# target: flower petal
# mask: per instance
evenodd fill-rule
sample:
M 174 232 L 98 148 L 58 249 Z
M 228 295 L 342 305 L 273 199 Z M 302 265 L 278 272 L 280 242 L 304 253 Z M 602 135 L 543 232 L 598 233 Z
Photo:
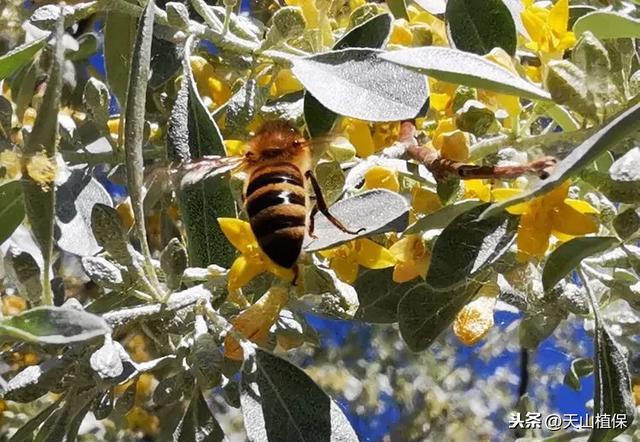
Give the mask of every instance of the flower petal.
M 495 298 L 489 297 L 479 297 L 464 307 L 456 316 L 453 326 L 454 334 L 466 345 L 473 345 L 483 338 L 494 325 L 493 311 L 495 303 Z
M 288 299 L 288 294 L 286 290 L 280 287 L 272 287 L 269 291 L 262 296 L 259 300 L 241 313 L 237 317 L 231 321 L 235 330 L 251 341 L 259 345 L 264 346 L 267 342 L 269 330 L 278 318 L 281 310 L 285 305 Z M 239 343 L 232 334 L 228 334 L 225 339 L 224 344 L 224 354 L 228 358 L 236 360 L 241 360 L 243 355 L 242 349 Z
M 529 257 L 543 257 L 548 248 L 551 231 L 550 221 L 547 216 L 542 215 L 535 213 L 526 213 L 521 217 L 517 237 L 517 242 L 518 250 Z
M 258 247 L 257 242 L 250 225 L 248 222 L 234 218 L 218 218 L 217 220 L 223 233 L 235 248 L 244 254 L 249 253 L 253 248 Z
M 358 264 L 371 269 L 378 269 L 390 267 L 395 265 L 396 261 L 391 252 L 387 249 L 371 240 L 365 238 L 356 240 L 357 260 Z
M 492 190 L 491 194 L 496 202 L 504 201 L 520 194 L 523 190 L 511 188 L 498 188 Z M 507 212 L 516 215 L 521 215 L 525 213 L 531 209 L 531 206 L 529 202 L 518 203 L 507 208 Z
M 235 260 L 230 269 L 227 277 L 228 279 L 228 288 L 230 291 L 239 289 L 244 286 L 255 277 L 267 270 L 265 264 L 261 261 L 248 260 L 246 256 L 242 255 Z
M 381 188 L 390 190 L 395 192 L 399 192 L 399 183 L 397 174 L 394 170 L 380 166 L 375 166 L 366 171 L 364 176 L 366 188 L 371 189 Z
M 601 213 L 597 209 L 587 202 L 582 200 L 572 199 L 568 198 L 563 201 L 567 205 L 581 213 L 586 214 L 597 214 Z
M 552 220 L 552 229 L 561 233 L 575 236 L 598 232 L 598 225 L 594 215 L 587 213 L 582 213 L 571 206 L 567 205 L 562 205 L 553 213 Z
M 354 260 L 348 259 L 344 257 L 338 256 L 330 259 L 330 266 L 336 273 L 339 279 L 349 284 L 353 283 L 357 279 L 359 264 Z

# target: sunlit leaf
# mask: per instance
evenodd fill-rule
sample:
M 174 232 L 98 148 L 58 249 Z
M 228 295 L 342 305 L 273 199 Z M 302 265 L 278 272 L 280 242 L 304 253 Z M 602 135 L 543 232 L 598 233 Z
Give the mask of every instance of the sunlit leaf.
M 0 80 L 4 79 L 16 72 L 23 66 L 27 64 L 44 45 L 46 38 L 40 38 L 24 44 L 13 49 L 0 57 Z
M 577 19 L 573 26 L 573 30 L 578 36 L 586 31 L 591 31 L 598 39 L 625 38 L 640 38 L 640 20 L 621 13 L 610 11 L 594 11 L 583 16 Z
M 19 181 L 13 181 L 0 186 L 0 244 L 4 242 L 14 231 L 21 223 L 24 218 L 25 213 L 23 199 L 22 187 Z

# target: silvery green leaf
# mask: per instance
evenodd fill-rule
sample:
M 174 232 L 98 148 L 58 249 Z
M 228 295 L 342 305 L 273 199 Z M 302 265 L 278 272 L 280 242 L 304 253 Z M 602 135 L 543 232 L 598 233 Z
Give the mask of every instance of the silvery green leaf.
M 105 379 L 110 379 L 115 378 L 121 375 L 124 369 L 121 357 L 122 346 L 117 342 L 113 341 L 110 336 L 106 336 L 105 339 L 104 345 L 94 352 L 90 357 L 90 365 L 100 378 Z
M 282 120 L 291 122 L 296 126 L 302 125 L 304 123 L 303 112 L 303 104 L 305 101 L 305 95 L 303 91 L 296 91 L 266 102 L 260 110 L 260 114 L 267 120 Z
M 427 349 L 454 320 L 457 314 L 473 297 L 479 288 L 479 284 L 473 283 L 466 286 L 459 286 L 454 289 L 446 291 L 434 291 L 426 283 L 422 282 L 411 287 L 403 294 L 398 306 L 398 319 L 401 336 L 411 350 L 416 352 Z
M 512 13 L 502 0 L 474 0 L 448 0 L 445 13 L 445 19 L 447 23 L 448 34 L 450 42 L 457 48 L 464 51 L 482 55 L 489 53 L 494 48 L 499 47 L 509 54 L 514 56 L 517 43 L 517 33 Z
M 185 376 L 183 372 L 161 379 L 155 389 L 153 395 L 153 399 L 154 403 L 160 406 L 163 406 L 175 403 L 183 398 L 183 391 L 185 387 Z
M 265 103 L 268 95 L 266 90 L 258 85 L 255 78 L 251 78 L 245 82 L 242 86 L 230 99 L 226 105 L 225 132 L 229 138 L 245 136 L 248 124 L 252 121 L 258 111 Z
M 137 19 L 135 16 L 112 9 L 106 12 L 104 31 L 104 54 L 106 78 L 111 90 L 116 97 L 121 107 L 125 107 L 132 52 L 136 34 L 136 25 Z
M 615 88 L 610 88 L 611 79 L 610 74 L 612 68 L 607 49 L 591 32 L 585 32 L 581 36 L 572 52 L 572 60 L 586 75 L 586 83 L 589 90 L 600 100 L 607 100 L 606 96 L 610 91 L 615 93 Z
M 550 96 L 547 92 L 496 64 L 478 55 L 443 47 L 427 46 L 429 47 L 411 48 L 382 53 L 380 58 L 408 67 L 417 69 L 438 80 L 480 88 L 502 93 L 520 96 L 525 98 L 549 100 Z
M 601 39 L 622 38 L 640 38 L 640 20 L 619 12 L 609 11 L 594 11 L 583 16 L 576 20 L 573 27 L 574 33 L 578 36 L 587 31 L 592 32 L 596 37 Z
M 562 316 L 558 315 L 530 314 L 526 312 L 518 328 L 520 345 L 527 349 L 536 349 L 540 343 L 552 334 L 563 318 Z
M 386 44 L 391 30 L 392 16 L 387 13 L 377 15 L 366 21 L 352 28 L 339 40 L 335 44 L 333 49 L 338 50 L 350 47 L 371 48 L 381 48 Z
M 302 11 L 299 7 L 291 6 L 285 6 L 276 10 L 271 19 L 271 26 L 268 31 L 265 38 L 265 46 L 274 46 L 286 42 L 287 40 L 299 37 L 303 34 L 306 23 Z
M 578 391 L 581 389 L 580 378 L 587 376 L 593 372 L 594 365 L 593 360 L 585 358 L 577 358 L 572 361 L 569 370 L 565 375 L 564 380 L 564 384 L 572 388 L 573 390 Z
M 87 2 L 80 2 L 73 5 L 65 5 L 62 7 L 52 4 L 42 6 L 36 9 L 30 17 L 28 22 L 42 29 L 51 30 L 55 28 L 55 24 L 59 20 L 61 11 L 64 18 L 65 27 L 70 26 L 72 21 L 78 21 L 83 19 L 96 12 L 95 6 L 97 2 L 93 1 Z
M 597 120 L 598 111 L 596 105 L 593 94 L 587 87 L 587 74 L 569 60 L 556 61 L 549 62 L 548 71 L 545 81 L 547 87 L 554 101 L 558 104 L 565 105 L 576 112 L 593 120 Z
M 64 398 L 61 396 L 54 402 L 46 407 L 23 425 L 15 432 L 9 440 L 9 442 L 20 442 L 33 439 L 33 433 L 58 407 Z
M 12 126 L 13 110 L 13 106 L 11 102 L 6 98 L 0 95 L 0 129 L 4 134 L 8 134 Z M 4 136 L 0 134 L 0 142 L 3 142 Z
M 206 442 L 219 442 L 227 440 L 222 429 L 211 411 L 198 387 L 195 387 L 189 406 L 180 420 L 173 434 L 173 442 L 189 442 L 193 441 Z
M 116 211 L 108 205 L 98 203 L 94 205 L 91 214 L 91 225 L 93 233 L 98 245 L 102 247 L 119 263 L 128 266 L 133 265 L 133 257 L 121 219 Z
M 612 224 L 616 232 L 621 239 L 625 240 L 632 236 L 640 227 L 640 216 L 635 208 L 628 208 L 617 215 L 613 220 Z
M 428 95 L 427 84 L 423 76 L 386 61 L 381 57 L 382 53 L 376 50 L 360 48 L 351 48 L 293 59 L 292 72 L 311 94 L 325 107 L 338 114 L 370 121 L 390 121 L 414 118 L 424 110 Z
M 67 368 L 67 364 L 60 358 L 51 358 L 39 364 L 26 367 L 14 376 L 7 384 L 2 394 L 3 398 L 24 403 L 32 401 L 40 397 L 49 391 L 57 384 Z
M 64 251 L 81 256 L 88 256 L 96 253 L 101 249 L 91 230 L 91 215 L 94 204 L 112 205 L 111 197 L 106 190 L 97 180 L 92 177 L 88 168 L 81 168 L 75 167 L 70 170 L 70 174 L 64 183 L 56 187 L 56 219 L 59 230 L 58 245 Z
M 371 270 L 362 270 L 353 286 L 358 294 L 359 306 L 354 319 L 370 323 L 394 323 L 398 321 L 398 304 L 406 292 L 417 285 L 424 285 L 424 281 L 420 278 L 400 284 L 394 282 L 392 277 L 393 269 Z
M 178 238 L 172 238 L 160 255 L 160 261 L 161 267 L 165 274 L 167 279 L 167 286 L 171 289 L 175 289 L 179 288 L 183 274 L 188 264 L 188 256 L 185 248 Z
M 617 238 L 613 237 L 576 237 L 562 244 L 552 252 L 545 264 L 542 278 L 543 286 L 545 291 L 551 290 L 557 283 L 576 267 L 578 266 L 583 259 L 589 256 L 606 251 L 611 248 L 619 242 Z
M 640 183 L 640 147 L 634 147 L 613 163 L 609 170 L 609 174 L 614 181 L 623 182 L 629 182 Z
M 592 186 L 604 195 L 609 201 L 631 204 L 640 202 L 640 181 L 619 181 L 612 179 L 609 173 L 597 171 L 597 170 L 586 168 L 581 171 L 579 175 L 581 179 Z
M 106 128 L 107 122 L 109 118 L 109 111 L 110 95 L 108 89 L 104 83 L 93 77 L 91 77 L 86 83 L 83 94 L 83 100 L 89 114 L 97 126 L 102 129 Z
M 418 233 L 433 229 L 441 229 L 446 227 L 455 217 L 476 207 L 483 203 L 479 200 L 465 200 L 447 205 L 436 211 L 428 214 L 419 219 L 407 228 L 403 233 L 405 235 Z
M 534 197 L 547 193 L 563 182 L 575 175 L 583 168 L 590 164 L 603 152 L 616 145 L 640 128 L 640 104 L 636 104 L 620 114 L 577 147 L 555 167 L 548 178 L 541 180 L 529 191 L 510 199 L 493 205 L 481 216 L 488 217 L 512 205 L 526 201 Z
M 414 0 L 417 4 L 428 12 L 433 15 L 440 15 L 444 14 L 446 7 L 446 2 L 443 0 Z
M 22 66 L 26 65 L 44 45 L 47 37 L 41 37 L 19 46 L 0 56 L 0 80 L 3 80 L 19 70 Z
M 449 223 L 439 236 L 433 247 L 432 256 L 426 280 L 434 289 L 439 290 L 446 289 L 464 283 L 488 266 L 496 262 L 509 248 L 514 240 L 518 223 L 518 218 L 505 212 L 486 220 L 480 220 L 479 217 L 489 204 L 483 204 L 459 215 Z
M 242 40 L 250 42 L 259 43 L 262 39 L 266 28 L 258 21 L 252 19 L 250 16 L 238 15 L 232 12 L 229 16 L 229 29 L 234 36 Z M 224 7 L 218 6 L 213 6 L 211 9 L 221 23 L 224 22 L 226 14 Z
M 11 181 L 0 186 L 0 245 L 11 236 L 15 230 L 23 221 L 25 214 L 22 186 L 19 181 Z
M 337 218 L 349 229 L 356 231 L 361 228 L 366 229 L 355 235 L 344 232 L 333 225 L 321 212 L 316 215 L 314 234 L 318 237 L 315 239 L 307 238 L 304 247 L 306 251 L 311 252 L 333 247 L 348 241 L 358 238 L 391 231 L 402 231 L 406 226 L 408 218 L 408 204 L 404 197 L 394 192 L 383 189 L 375 189 L 338 202 L 329 208 L 331 214 Z
M 241 403 L 248 439 L 253 442 L 270 440 L 275 441 L 285 440 L 308 441 L 355 442 L 359 440 L 339 406 L 327 396 L 309 377 L 306 373 L 288 362 L 261 349 L 256 349 L 256 371 L 252 373 L 243 372 L 241 380 Z M 304 391 L 304 395 L 299 394 Z
M 617 414 L 625 416 L 625 425 L 619 428 L 594 428 L 590 435 L 588 442 L 609 441 L 622 432 L 633 423 L 635 414 L 635 406 L 631 391 L 631 381 L 626 357 L 622 349 L 612 336 L 610 332 L 599 317 L 599 313 L 596 311 L 595 333 L 594 340 L 595 353 L 594 358 L 595 362 L 594 367 L 595 378 L 594 399 L 594 415 L 608 414 L 612 416 Z
M 184 30 L 188 29 L 190 21 L 189 15 L 189 11 L 186 5 L 182 3 L 178 2 L 167 2 L 165 6 L 166 7 L 167 17 L 168 23 L 176 28 Z
M 327 204 L 333 204 L 342 194 L 345 181 L 345 177 L 339 162 L 333 161 L 329 161 L 327 162 L 320 162 L 315 169 L 315 175 L 320 185 L 324 197 Z
M 84 256 L 86 257 L 82 257 L 82 267 L 91 280 L 102 287 L 110 289 L 116 289 L 122 286 L 123 282 L 123 278 L 121 270 L 107 259 L 99 257 Z
M 193 369 L 198 379 L 198 383 L 204 388 L 213 388 L 221 383 L 221 372 L 224 360 L 223 356 L 213 335 L 209 333 L 204 333 L 195 337 L 191 356 L 193 365 Z
M 58 307 L 43 307 L 34 308 L 0 321 L 0 336 L 8 336 L 30 342 L 45 344 L 66 344 L 85 341 L 109 333 L 111 329 L 102 318 L 87 312 Z
M 31 302 L 36 304 L 40 301 L 42 293 L 41 271 L 40 267 L 32 255 L 14 246 L 10 246 L 4 258 L 4 264 L 7 278 L 16 286 L 20 294 Z
M 151 75 L 147 86 L 153 90 L 157 90 L 174 77 L 181 70 L 182 50 L 182 46 L 162 38 L 158 35 L 154 35 L 152 39 L 150 66 Z M 169 32 L 172 36 L 176 29 L 157 24 L 155 30 L 158 34 L 165 29 L 169 29 Z

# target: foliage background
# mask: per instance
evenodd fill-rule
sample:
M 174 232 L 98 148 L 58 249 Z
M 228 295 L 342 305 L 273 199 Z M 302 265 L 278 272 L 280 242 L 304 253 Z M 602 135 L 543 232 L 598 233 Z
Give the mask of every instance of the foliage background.
M 495 314 L 496 327 L 491 328 L 479 343 L 465 347 L 448 329 L 425 351 L 413 354 L 400 339 L 397 325 L 374 325 L 330 319 L 307 312 L 298 320 L 311 326 L 305 330 L 304 339 L 311 342 L 319 338 L 319 345 L 307 345 L 289 352 L 287 358 L 305 370 L 322 389 L 338 400 L 359 437 L 364 440 L 475 440 L 490 439 L 501 440 L 517 436 L 505 429 L 508 414 L 515 410 L 558 411 L 582 414 L 593 408 L 593 374 L 581 378 L 582 389 L 577 392 L 565 385 L 565 376 L 573 359 L 594 357 L 591 320 L 587 319 L 585 332 L 581 316 L 570 315 L 528 354 L 528 382 L 524 383 L 521 371 L 523 352 L 519 338 L 523 313 L 501 301 Z M 163 417 L 159 399 L 152 393 L 158 380 L 174 373 L 169 369 L 154 376 L 140 374 L 134 408 L 109 421 L 85 422 L 84 437 L 91 438 L 91 433 L 109 437 L 158 437 L 158 416 Z M 574 98 L 581 93 L 574 76 L 560 76 L 559 84 L 551 91 L 561 111 L 582 122 L 582 129 L 601 126 L 609 115 Z M 628 350 L 631 374 L 635 374 L 634 356 L 637 352 L 637 316 L 620 316 L 636 298 L 635 292 L 621 304 L 612 304 L 605 294 L 604 315 L 615 334 L 631 337 L 622 343 Z M 8 379 L 22 368 L 59 351 L 9 343 L 4 356 Z M 3 8 L 3 29 L 9 29 L 3 42 L 6 49 L 14 47 L 23 39 L 21 24 L 36 6 L 7 3 Z M 23 406 L 13 401 L 4 402 L 3 432 L 10 434 L 38 409 L 61 393 L 59 385 L 51 393 L 34 404 Z M 229 437 L 242 439 L 241 413 L 229 405 L 234 399 L 215 394 L 208 397 L 217 418 Z M 148 338 L 158 333 L 141 329 L 142 333 L 123 333 L 121 341 L 136 363 L 160 355 L 162 347 Z M 208 95 L 204 103 L 211 111 L 228 99 L 233 88 L 220 76 L 203 88 L 194 69 L 199 94 Z M 102 47 L 89 45 L 87 63 L 75 74 L 104 78 Z M 163 144 L 163 123 L 154 126 L 156 107 L 144 128 L 145 152 Z M 73 289 L 73 278 L 83 281 L 82 271 L 71 258 L 53 273 L 69 268 L 69 274 L 63 273 L 67 292 L 77 290 L 83 300 L 84 284 Z M 97 168 L 93 173 L 117 200 L 125 198 L 124 190 L 105 169 Z M 392 37 L 398 45 L 407 45 L 407 31 L 415 40 L 422 30 L 396 21 Z M 15 283 L 8 283 L 9 292 L 3 294 L 4 313 L 12 314 L 25 307 L 22 301 L 13 296 Z M 630 37 L 638 37 L 634 6 L 620 3 L 611 7 L 629 20 Z M 118 113 L 116 85 L 112 85 L 112 94 L 108 104 L 99 100 L 100 105 L 108 107 L 110 116 Z M 560 139 L 548 152 L 562 156 L 571 149 L 562 143 L 574 140 Z M 468 160 L 468 154 L 456 157 L 457 150 L 466 148 L 454 142 L 439 150 L 453 149 L 452 159 Z M 634 222 L 625 219 L 624 228 L 614 232 L 633 245 L 634 233 L 620 233 Z M 243 135 L 232 127 L 222 128 L 227 142 Z M 118 146 L 118 125 L 111 118 L 106 126 Z M 149 222 L 151 249 L 157 252 L 164 240 L 154 245 L 154 222 Z M 273 83 L 276 89 L 291 87 L 292 78 L 284 77 Z M 295 28 L 296 15 L 282 16 L 289 21 L 278 32 Z M 549 115 L 539 114 L 534 122 L 543 126 L 549 124 Z M 28 174 L 37 181 L 35 170 L 47 175 L 47 163 Z M 249 122 L 243 108 L 236 113 L 239 121 Z M 634 207 L 635 200 L 630 206 L 617 205 L 611 218 L 627 207 Z M 613 278 L 636 278 L 632 270 Z M 621 150 L 611 146 L 616 159 L 629 149 Z M 77 96 L 64 103 L 78 106 L 81 100 Z M 23 291 L 28 291 L 27 278 L 20 277 Z M 63 132 L 61 143 L 75 141 Z M 542 433 L 531 432 L 525 436 L 541 439 Z M 36 108 L 41 97 L 28 97 Z M 102 22 L 92 24 L 100 36 Z M 504 123 L 500 133 L 509 133 L 509 125 Z M 520 399 L 521 388 L 526 388 L 527 397 Z M 391 175 L 383 171 L 381 180 L 389 179 Z M 302 25 L 311 26 L 307 14 Z M 575 275 L 571 281 L 579 287 L 580 282 Z M 227 314 L 231 317 L 238 312 L 231 309 Z M 65 79 L 65 89 L 73 86 Z M 634 427 L 626 433 L 631 439 Z M 550 55 L 540 49 L 540 56 Z M 170 92 L 176 94 L 178 83 Z M 162 102 L 161 97 L 147 97 Z M 540 153 L 532 149 L 533 158 Z M 599 55 L 587 52 L 589 58 Z M 12 142 L 20 146 L 21 139 Z

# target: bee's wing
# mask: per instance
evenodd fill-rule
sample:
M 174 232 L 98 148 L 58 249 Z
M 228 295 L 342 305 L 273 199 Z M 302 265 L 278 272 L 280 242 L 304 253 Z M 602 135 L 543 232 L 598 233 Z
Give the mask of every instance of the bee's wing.
M 185 188 L 197 184 L 203 180 L 212 177 L 230 172 L 239 169 L 244 165 L 243 161 L 245 157 L 237 156 L 232 157 L 210 156 L 205 156 L 195 160 L 183 163 L 173 169 L 175 182 L 179 185 L 180 188 Z

